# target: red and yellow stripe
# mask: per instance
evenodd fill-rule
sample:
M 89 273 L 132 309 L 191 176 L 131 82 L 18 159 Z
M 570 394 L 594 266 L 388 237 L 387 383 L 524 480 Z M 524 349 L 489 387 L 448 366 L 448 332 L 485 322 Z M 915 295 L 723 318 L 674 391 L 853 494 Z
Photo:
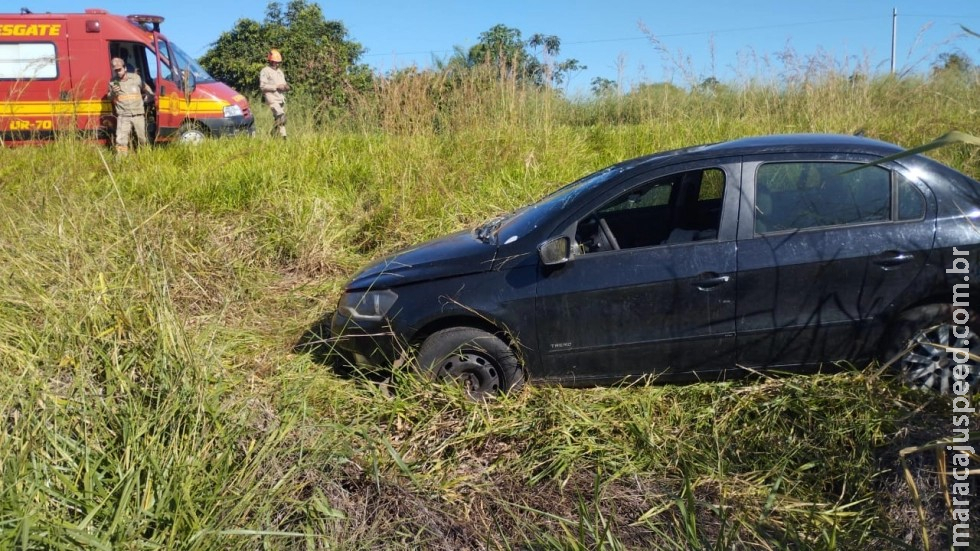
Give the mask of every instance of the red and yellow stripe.
M 92 100 L 66 101 L 10 101 L 0 102 L 0 117 L 27 117 L 100 115 L 112 113 L 112 103 L 108 100 L 94 99 Z M 193 99 L 189 102 L 177 97 L 160 97 L 158 105 L 158 111 L 172 114 L 182 114 L 198 118 L 205 117 L 223 116 L 223 108 L 230 104 L 224 101 L 211 99 Z
M 10 101 L 0 102 L 0 117 L 41 117 L 64 116 L 85 116 L 107 114 L 112 114 L 112 103 L 108 100 L 96 99 L 92 100 L 68 101 Z

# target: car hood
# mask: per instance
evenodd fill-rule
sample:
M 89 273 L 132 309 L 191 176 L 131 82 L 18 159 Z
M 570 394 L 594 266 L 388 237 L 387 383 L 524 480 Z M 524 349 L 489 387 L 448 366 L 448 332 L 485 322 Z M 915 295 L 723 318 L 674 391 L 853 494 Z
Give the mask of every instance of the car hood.
M 435 239 L 397 252 L 373 263 L 359 272 L 347 286 L 347 290 L 357 290 L 370 288 L 379 289 L 389 288 L 417 282 L 459 276 L 491 270 L 497 249 L 495 243 L 482 241 L 476 237 L 472 231 L 466 230 Z

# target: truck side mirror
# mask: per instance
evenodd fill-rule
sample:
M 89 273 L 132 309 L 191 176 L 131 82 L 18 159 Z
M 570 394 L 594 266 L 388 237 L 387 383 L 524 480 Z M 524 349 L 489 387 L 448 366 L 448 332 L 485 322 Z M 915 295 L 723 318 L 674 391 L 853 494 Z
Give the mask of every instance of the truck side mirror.
M 181 72 L 182 76 L 183 92 L 185 97 L 189 97 L 193 92 L 196 88 L 196 80 L 192 72 L 188 69 L 183 69 Z

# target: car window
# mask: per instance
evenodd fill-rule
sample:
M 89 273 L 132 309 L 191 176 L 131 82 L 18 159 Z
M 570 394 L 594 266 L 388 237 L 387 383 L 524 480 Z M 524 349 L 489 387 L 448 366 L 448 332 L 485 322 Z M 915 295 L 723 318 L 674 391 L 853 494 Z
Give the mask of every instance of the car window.
M 921 191 L 918 190 L 912 181 L 901 174 L 896 172 L 897 206 L 898 220 L 919 220 L 923 218 L 925 214 L 925 198 Z
M 664 206 L 668 205 L 673 188 L 673 181 L 665 181 L 663 182 L 658 182 L 651 186 L 646 186 L 619 198 L 608 205 L 600 209 L 600 213 L 604 214 L 613 212 Z
M 889 220 L 891 211 L 891 171 L 880 167 L 866 167 L 858 163 L 816 162 L 765 163 L 758 168 L 756 178 L 756 207 L 755 232 L 759 233 L 864 223 Z M 911 209 L 915 209 L 914 201 L 908 200 Z M 860 171 L 851 169 L 863 167 Z
M 723 196 L 725 179 L 723 171 L 716 169 L 707 170 L 702 173 L 702 181 L 699 190 L 698 201 L 704 201 L 721 200 Z
M 586 253 L 717 239 L 725 184 L 725 173 L 719 168 L 707 168 L 667 175 L 639 185 L 602 206 L 579 222 L 576 236 L 582 251 Z

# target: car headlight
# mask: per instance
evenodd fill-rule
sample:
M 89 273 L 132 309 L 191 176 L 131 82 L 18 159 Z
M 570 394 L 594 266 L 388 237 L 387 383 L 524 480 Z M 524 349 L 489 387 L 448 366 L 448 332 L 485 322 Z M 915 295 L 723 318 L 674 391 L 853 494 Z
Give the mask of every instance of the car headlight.
M 338 311 L 352 319 L 379 321 L 384 317 L 397 299 L 397 293 L 391 290 L 376 290 L 345 293 L 338 304 Z
M 224 117 L 228 117 L 241 116 L 243 115 L 243 111 L 241 107 L 237 105 L 224 106 L 223 111 Z

